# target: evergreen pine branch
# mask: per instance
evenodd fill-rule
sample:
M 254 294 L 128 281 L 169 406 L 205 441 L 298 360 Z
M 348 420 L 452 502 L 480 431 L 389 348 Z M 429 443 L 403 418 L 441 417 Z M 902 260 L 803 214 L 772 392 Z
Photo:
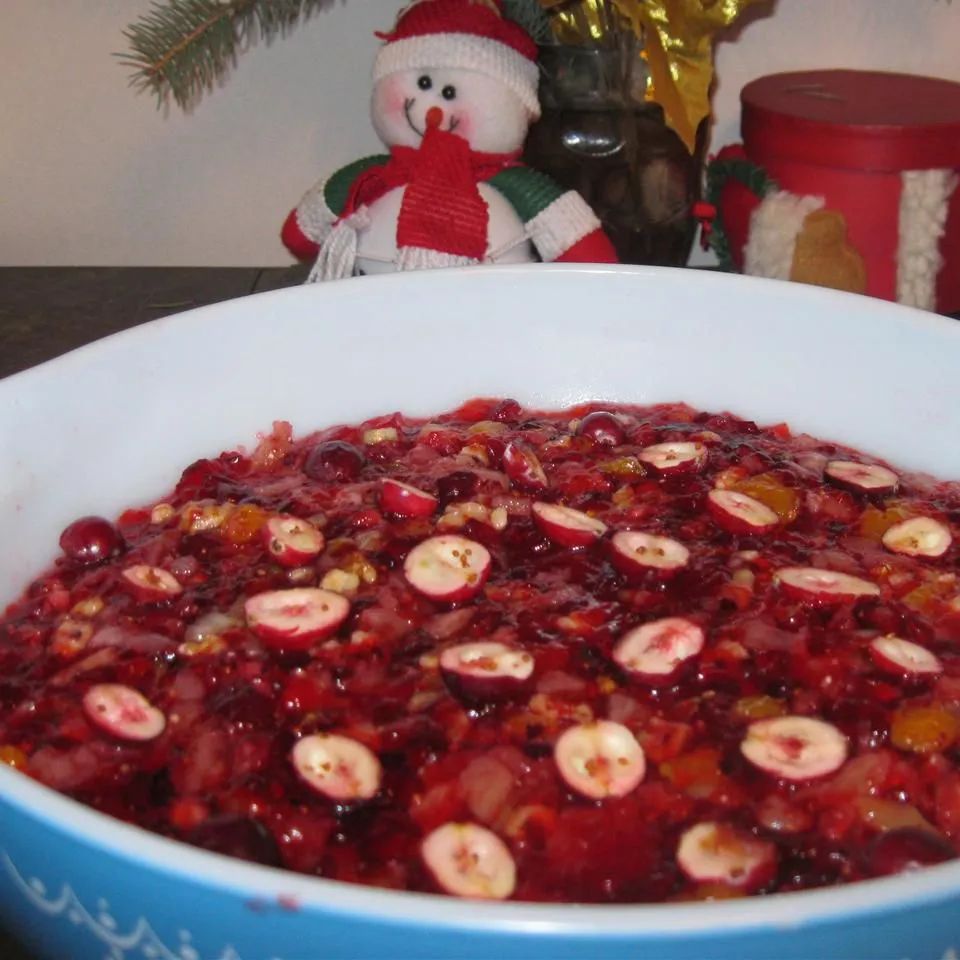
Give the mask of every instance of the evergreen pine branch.
M 303 20 L 329 4 L 333 0 L 163 0 L 157 0 L 146 14 L 124 31 L 130 52 L 120 55 L 121 61 L 133 70 L 131 85 L 155 94 L 159 105 L 171 98 L 183 108 L 216 85 L 235 63 L 237 54 L 259 38 L 268 42 L 278 35 L 284 35 Z

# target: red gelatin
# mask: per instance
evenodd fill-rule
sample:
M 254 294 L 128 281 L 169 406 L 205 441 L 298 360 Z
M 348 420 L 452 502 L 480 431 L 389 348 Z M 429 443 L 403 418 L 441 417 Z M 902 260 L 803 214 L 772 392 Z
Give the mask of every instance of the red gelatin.
M 290 424 L 278 423 L 255 450 L 195 462 L 161 503 L 125 510 L 118 521 L 83 517 L 63 531 L 63 556 L 9 607 L 0 621 L 0 760 L 97 809 L 205 849 L 343 881 L 469 897 L 561 902 L 645 902 L 798 890 L 910 869 L 956 856 L 960 839 L 960 663 L 954 547 L 960 515 L 960 485 L 870 468 L 873 459 L 828 442 L 678 405 L 538 412 L 486 398 L 423 422 L 396 414 L 295 439 Z

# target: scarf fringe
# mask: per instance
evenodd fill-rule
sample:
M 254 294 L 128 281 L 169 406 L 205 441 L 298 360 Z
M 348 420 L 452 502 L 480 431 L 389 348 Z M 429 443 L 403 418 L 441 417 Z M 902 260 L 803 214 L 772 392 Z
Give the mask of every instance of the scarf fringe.
M 370 227 L 370 216 L 367 208 L 363 207 L 336 224 L 323 244 L 316 262 L 307 279 L 308 283 L 322 282 L 347 278 L 354 274 L 358 249 L 359 233 Z
M 480 263 L 477 259 L 465 256 L 447 253 L 422 247 L 404 246 L 398 250 L 396 265 L 398 271 L 468 266 Z

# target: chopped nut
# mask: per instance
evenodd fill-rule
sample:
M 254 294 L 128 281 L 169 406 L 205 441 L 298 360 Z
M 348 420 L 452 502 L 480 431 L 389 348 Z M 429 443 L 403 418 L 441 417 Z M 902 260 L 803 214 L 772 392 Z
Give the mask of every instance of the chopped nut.
M 301 566 L 289 569 L 286 573 L 286 578 L 289 583 L 300 586 L 314 582 L 317 574 L 312 566 Z
M 151 510 L 151 523 L 157 525 L 163 524 L 173 517 L 177 511 L 172 505 L 165 503 L 159 503 Z
M 236 505 L 229 503 L 221 504 L 192 502 L 185 505 L 181 513 L 180 528 L 184 531 L 193 534 L 217 529 L 224 524 L 234 510 Z
M 604 474 L 616 476 L 630 476 L 641 477 L 645 476 L 647 472 L 645 467 L 638 458 L 631 456 L 626 456 L 603 462 L 599 464 L 599 470 Z
M 358 589 L 360 582 L 360 578 L 358 574 L 350 571 L 339 569 L 333 569 L 326 574 L 321 582 L 321 588 L 340 594 L 350 594 L 354 592 Z
M 362 551 L 375 552 L 381 549 L 384 544 L 384 536 L 382 531 L 378 530 L 366 530 L 358 533 L 356 537 L 356 544 Z
M 468 458 L 484 466 L 490 466 L 489 454 L 486 447 L 481 444 L 469 444 L 461 449 L 457 457 L 464 458 Z
M 178 652 L 181 656 L 190 657 L 205 655 L 215 655 L 226 649 L 227 645 L 225 641 L 221 636 L 214 634 L 208 634 L 197 640 L 185 641 L 178 646 Z
M 745 660 L 749 658 L 749 653 L 745 647 L 737 641 L 726 640 L 722 640 L 714 647 L 718 651 L 722 651 L 732 658 L 739 660 Z M 712 695 L 713 691 L 707 691 Z
M 419 665 L 425 670 L 436 670 L 439 666 L 439 656 L 434 653 L 424 653 L 419 659 Z
M 104 607 L 104 602 L 102 598 L 98 596 L 92 596 L 75 604 L 71 611 L 71 615 L 91 619 L 101 612 Z
M 612 497 L 613 504 L 618 507 L 625 507 L 630 505 L 634 499 L 634 493 L 632 487 L 625 485 L 618 488 L 614 493 Z
M 491 435 L 495 436 L 500 435 L 506 432 L 508 428 L 506 424 L 496 421 L 485 420 L 476 422 L 468 427 L 467 433 L 471 435 L 476 434 Z
M 475 502 L 460 502 L 448 505 L 443 516 L 437 522 L 438 529 L 454 529 L 462 527 L 470 520 L 474 520 L 485 523 L 489 523 L 489 511 L 487 507 Z
M 414 693 L 408 703 L 407 708 L 409 712 L 414 713 L 420 712 L 427 709 L 435 704 L 443 695 L 442 690 L 425 690 Z
M 58 626 L 52 635 L 52 649 L 59 656 L 68 657 L 76 655 L 86 647 L 93 634 L 93 627 L 88 621 L 65 618 Z
M 509 520 L 508 512 L 504 506 L 497 507 L 490 511 L 489 522 L 493 529 L 500 531 L 504 530 L 508 524 Z
M 369 445 L 373 445 L 385 442 L 395 442 L 398 438 L 398 433 L 396 428 L 390 427 L 381 428 L 366 430 L 363 434 L 363 443 Z

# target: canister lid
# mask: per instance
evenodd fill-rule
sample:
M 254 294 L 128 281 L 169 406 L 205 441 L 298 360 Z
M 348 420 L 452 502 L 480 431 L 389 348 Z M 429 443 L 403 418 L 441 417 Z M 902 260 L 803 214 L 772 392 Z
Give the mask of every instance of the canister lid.
M 742 112 L 741 131 L 748 154 L 761 163 L 779 157 L 824 166 L 880 171 L 960 167 L 960 83 L 936 78 L 892 73 L 849 70 L 818 70 L 767 75 L 747 84 L 741 92 Z

